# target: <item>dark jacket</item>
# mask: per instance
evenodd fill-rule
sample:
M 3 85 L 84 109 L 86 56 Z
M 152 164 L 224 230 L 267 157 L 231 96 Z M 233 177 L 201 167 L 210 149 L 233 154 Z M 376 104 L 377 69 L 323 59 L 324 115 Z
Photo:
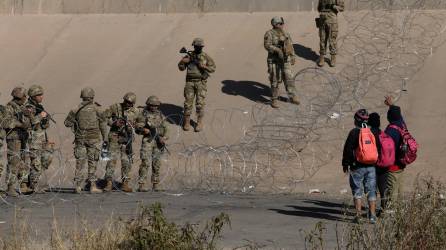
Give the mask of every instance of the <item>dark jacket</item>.
M 350 131 L 350 132 L 344 145 L 342 164 L 343 167 L 350 167 L 351 169 L 355 169 L 361 167 L 366 167 L 375 166 L 375 164 L 369 165 L 357 162 L 355 155 L 355 151 L 359 146 L 359 138 L 360 130 L 359 128 L 355 128 Z M 379 139 L 379 129 L 374 128 L 370 128 L 375 137 L 378 153 L 379 155 L 381 151 L 381 146 Z
M 387 117 L 389 124 L 386 129 L 385 132 L 387 134 L 392 138 L 395 144 L 395 148 L 396 150 L 395 154 L 396 160 L 395 165 L 397 165 L 400 169 L 404 169 L 406 166 L 399 161 L 401 155 L 400 154 L 400 150 L 399 150 L 402 143 L 402 138 L 400 132 L 396 129 L 389 126 L 391 125 L 395 125 L 401 128 L 406 128 L 406 125 L 403 118 L 401 113 L 401 109 L 399 106 L 391 105 L 388 110 Z

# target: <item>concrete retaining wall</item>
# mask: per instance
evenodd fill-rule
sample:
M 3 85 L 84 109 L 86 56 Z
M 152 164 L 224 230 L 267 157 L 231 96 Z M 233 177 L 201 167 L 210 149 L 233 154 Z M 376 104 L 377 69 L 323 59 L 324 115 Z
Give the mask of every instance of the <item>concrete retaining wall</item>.
M 183 13 L 206 12 L 267 12 L 271 11 L 280 12 L 314 11 L 317 5 L 317 0 L 0 0 L 0 14 L 12 15 L 31 14 L 104 14 L 113 13 L 122 14 L 126 13 L 130 14 L 147 13 Z M 346 0 L 347 9 L 352 10 L 387 7 L 390 6 L 396 6 L 396 8 L 404 8 L 408 4 L 398 4 L 399 0 L 387 0 L 383 1 L 373 0 Z M 423 8 L 432 8 L 434 9 L 446 7 L 446 1 L 438 0 L 428 0 L 423 2 Z M 416 5 L 409 4 L 410 7 L 418 8 L 420 1 L 412 0 Z

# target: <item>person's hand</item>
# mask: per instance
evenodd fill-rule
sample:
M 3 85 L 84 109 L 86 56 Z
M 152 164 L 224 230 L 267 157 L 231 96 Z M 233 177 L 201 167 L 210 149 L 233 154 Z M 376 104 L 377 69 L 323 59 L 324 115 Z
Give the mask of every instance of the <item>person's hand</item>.
M 200 69 L 207 69 L 207 68 L 206 64 L 205 64 L 201 62 L 200 62 L 198 66 L 199 66 Z
M 296 60 L 295 56 L 292 56 L 290 61 L 291 65 L 295 65 L 296 61 Z
M 115 123 L 117 127 L 121 128 L 121 127 L 125 126 L 125 121 L 121 119 L 117 119 Z
M 188 63 L 191 61 L 189 56 L 184 56 L 186 57 L 183 57 L 182 61 L 181 59 L 182 62 L 187 64 Z
M 41 118 L 43 118 L 43 119 L 47 117 L 49 115 L 44 111 L 43 110 L 40 114 Z
M 343 166 L 343 172 L 346 173 L 347 173 L 349 169 L 348 166 Z
M 385 96 L 385 102 L 384 100 L 385 105 L 390 106 L 394 105 L 393 104 L 393 101 L 391 96 Z
M 161 145 L 165 145 L 166 143 L 166 141 L 164 137 L 159 137 L 159 142 Z
M 340 10 L 339 6 L 335 5 L 334 4 L 332 8 L 337 14 Z
M 149 135 L 150 134 L 150 130 L 146 128 L 144 128 L 143 131 L 144 135 Z

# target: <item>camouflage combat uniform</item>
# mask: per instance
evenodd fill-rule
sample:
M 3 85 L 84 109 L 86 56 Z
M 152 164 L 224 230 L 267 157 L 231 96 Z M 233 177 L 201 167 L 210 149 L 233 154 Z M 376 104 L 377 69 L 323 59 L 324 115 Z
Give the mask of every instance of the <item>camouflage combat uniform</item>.
M 319 29 L 320 43 L 320 58 L 318 62 L 319 66 L 323 66 L 324 62 L 324 56 L 326 53 L 327 47 L 327 43 L 330 49 L 330 53 L 332 56 L 332 60 L 330 61 L 330 65 L 333 66 L 335 65 L 337 50 L 338 21 L 337 16 L 338 12 L 342 12 L 344 9 L 344 0 L 319 0 L 318 6 L 318 10 L 320 14 L 317 25 Z
M 184 106 L 184 113 L 186 126 L 185 130 L 188 130 L 191 115 L 195 100 L 196 111 L 199 125 L 196 129 L 198 133 L 201 129 L 201 122 L 204 116 L 205 99 L 207 91 L 207 80 L 210 74 L 215 72 L 216 66 L 213 59 L 206 53 L 202 51 L 199 54 L 195 51 L 191 51 L 187 57 L 191 60 L 187 64 L 182 60 L 179 62 L 178 67 L 180 71 L 187 70 L 186 77 L 186 82 L 184 90 L 184 95 L 185 99 Z M 204 47 L 204 43 L 202 39 L 196 38 L 198 39 L 194 39 L 193 46 Z M 204 68 L 199 65 L 204 65 Z
M 42 118 L 41 113 L 45 110 L 43 106 L 31 98 L 39 93 L 43 94 L 43 89 L 39 86 L 30 86 L 28 93 L 29 98 L 25 105 L 26 109 L 30 112 L 31 128 L 29 133 L 30 135 L 28 143 L 29 147 L 29 154 L 31 163 L 31 167 L 29 177 L 30 188 L 34 190 L 36 188 L 43 170 L 47 170 L 49 167 L 53 159 L 53 150 L 52 146 L 48 140 L 47 130 L 50 126 L 49 117 Z
M 76 159 L 75 182 L 77 192 L 81 191 L 79 189 L 85 180 L 84 170 L 87 162 L 88 164 L 88 175 L 87 179 L 91 186 L 90 191 L 96 191 L 96 187 L 95 183 L 97 179 L 96 174 L 97 167 L 100 156 L 101 146 L 102 140 L 107 141 L 107 122 L 102 111 L 99 109 L 100 105 L 93 101 L 94 93 L 92 89 L 88 88 L 82 90 L 82 94 L 86 93 L 85 95 L 81 95 L 83 101 L 75 110 L 70 111 L 64 123 L 66 127 L 70 127 L 75 136 L 74 146 L 74 155 Z M 83 98 L 91 98 L 89 101 Z M 92 91 L 93 95 L 89 95 Z
M 28 171 L 26 163 L 26 158 L 27 144 L 29 137 L 28 130 L 31 125 L 29 114 L 26 109 L 24 104 L 26 99 L 24 99 L 22 103 L 18 98 L 19 94 L 23 97 L 21 98 L 26 98 L 26 89 L 18 87 L 14 89 L 13 92 L 14 99 L 7 104 L 6 109 L 6 120 L 4 123 L 4 127 L 6 132 L 7 150 L 7 157 L 8 161 L 7 168 L 7 172 L 8 194 L 13 196 L 17 195 L 14 189 L 18 181 L 20 184 L 22 193 L 27 191 L 23 187 L 26 186 L 26 180 Z
M 3 151 L 2 151 L 5 138 L 6 138 L 6 133 L 4 129 L 6 118 L 6 107 L 2 105 L 0 105 L 0 180 L 1 178 L 4 170 L 3 157 Z
M 283 29 L 274 27 L 279 20 L 283 22 L 283 18 L 279 18 L 275 17 L 271 22 L 274 28 L 266 32 L 264 36 L 264 47 L 268 52 L 267 62 L 270 84 L 271 84 L 272 106 L 277 108 L 277 101 L 279 97 L 279 83 L 284 82 L 287 94 L 292 102 L 298 104 L 294 80 L 294 76 L 292 70 L 292 65 L 294 65 L 296 58 L 293 46 L 293 42 L 289 33 L 284 31 Z
M 108 181 L 112 181 L 116 165 L 118 160 L 121 159 L 121 174 L 123 183 L 129 180 L 130 178 L 129 174 L 131 169 L 133 153 L 134 129 L 139 112 L 138 108 L 134 107 L 130 107 L 128 108 L 124 107 L 124 103 L 118 103 L 109 107 L 105 112 L 106 118 L 110 127 L 109 138 L 109 150 L 111 154 L 111 159 L 107 164 L 105 178 Z
M 140 192 L 146 182 L 148 173 L 149 166 L 151 165 L 152 171 L 151 181 L 154 186 L 154 190 L 159 181 L 161 163 L 161 159 L 166 146 L 159 142 L 160 137 L 163 141 L 167 140 L 167 126 L 164 115 L 158 110 L 152 112 L 147 106 L 137 119 L 136 128 L 137 133 L 143 135 L 140 156 L 142 162 L 141 163 L 139 171 L 139 176 Z M 151 130 L 149 134 L 144 134 L 143 131 L 145 129 Z M 150 96 L 147 103 L 150 103 Z

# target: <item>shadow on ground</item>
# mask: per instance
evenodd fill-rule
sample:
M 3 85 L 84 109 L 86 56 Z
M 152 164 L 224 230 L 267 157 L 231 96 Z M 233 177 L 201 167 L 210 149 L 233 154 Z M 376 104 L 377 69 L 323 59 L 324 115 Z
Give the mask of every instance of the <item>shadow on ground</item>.
M 297 56 L 306 60 L 312 61 L 316 62 L 319 57 L 319 55 L 314 51 L 312 49 L 302 45 L 298 44 L 293 44 L 293 45 L 296 55 Z
M 269 102 L 269 97 L 271 96 L 270 91 L 270 87 L 262 83 L 257 82 L 253 81 L 243 81 L 225 80 L 221 82 L 223 83 L 222 92 L 229 95 L 242 96 L 254 102 L 267 103 Z
M 173 104 L 166 103 L 162 103 L 160 107 L 160 109 L 162 113 L 166 118 L 167 121 L 171 124 L 177 125 L 181 125 L 182 124 L 183 116 L 183 107 L 178 106 Z
M 321 219 L 335 221 L 345 221 L 355 214 L 350 211 L 350 207 L 342 203 L 335 203 L 316 200 L 305 200 L 304 203 L 312 204 L 313 205 L 305 206 L 291 205 L 285 206 L 290 209 L 269 209 L 270 211 L 274 211 L 278 213 L 291 216 L 308 217 L 317 219 Z

